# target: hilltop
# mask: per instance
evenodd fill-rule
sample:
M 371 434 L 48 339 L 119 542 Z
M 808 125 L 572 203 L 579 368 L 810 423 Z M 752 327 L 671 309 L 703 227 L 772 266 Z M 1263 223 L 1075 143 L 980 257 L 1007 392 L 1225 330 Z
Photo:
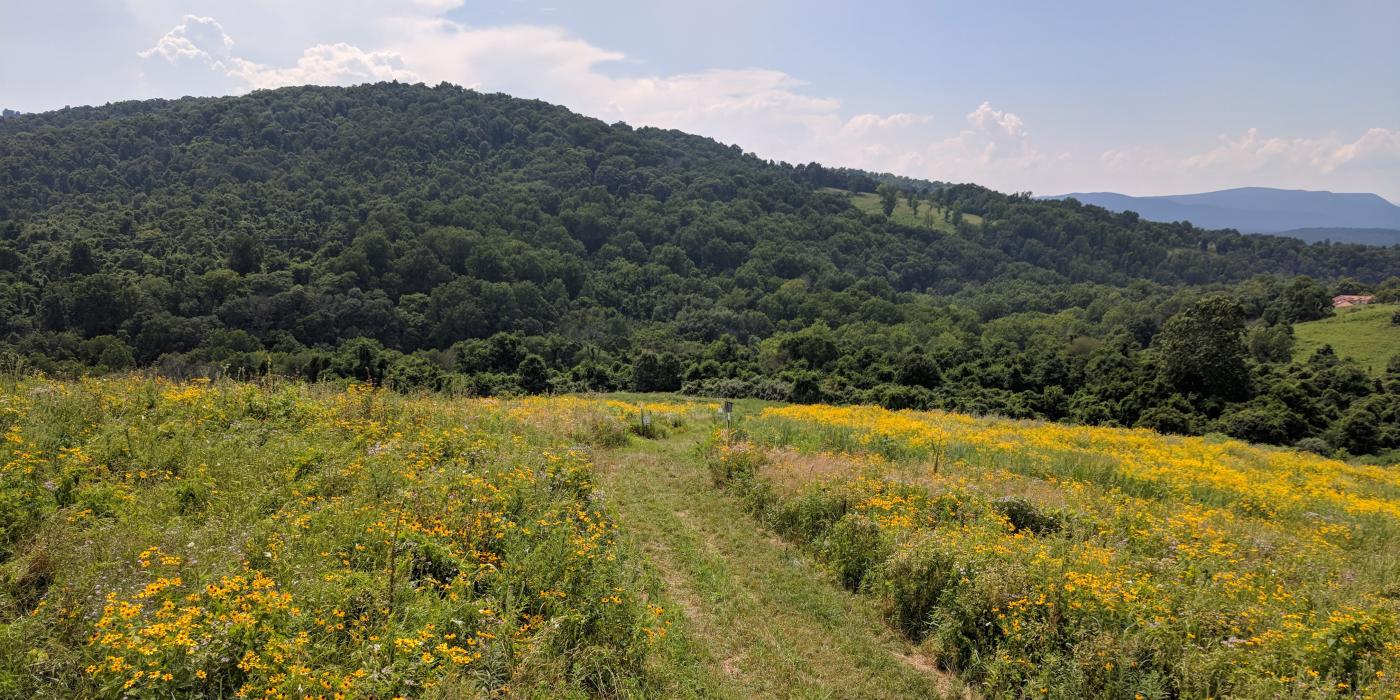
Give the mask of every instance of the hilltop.
M 806 401 L 863 402 L 1198 432 L 1215 430 L 1262 441 L 1326 440 L 1332 449 L 1374 451 L 1387 445 L 1351 438 L 1392 415 L 1383 386 L 1348 381 L 1355 368 L 1290 366 L 1283 325 L 1312 317 L 1333 283 L 1400 290 L 1400 249 L 1332 245 L 1159 223 L 1082 204 L 823 166 L 769 162 L 733 146 L 681 132 L 599 122 L 546 103 L 440 85 L 384 83 L 347 88 L 294 87 L 233 97 L 138 101 L 22 115 L 0 121 L 0 357 L 7 367 L 66 375 L 150 367 L 170 376 L 282 375 L 310 380 L 345 378 L 479 395 L 633 389 Z M 1213 294 L 1231 300 L 1203 326 L 1186 318 Z M 1224 373 L 1199 377 L 1197 349 Z

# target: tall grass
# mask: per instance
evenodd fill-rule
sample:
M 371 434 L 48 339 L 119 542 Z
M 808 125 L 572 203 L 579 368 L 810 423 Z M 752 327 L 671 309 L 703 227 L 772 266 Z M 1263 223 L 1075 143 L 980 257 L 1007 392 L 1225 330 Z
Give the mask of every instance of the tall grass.
M 595 489 L 590 455 L 594 446 L 625 440 L 629 417 L 596 401 L 571 399 L 506 401 L 408 397 L 361 387 L 335 389 L 294 384 L 176 383 L 134 376 L 69 382 L 11 378 L 0 383 L 0 697 L 456 697 L 482 695 L 614 696 L 648 694 L 643 662 L 653 640 L 665 634 L 670 616 L 649 602 L 636 557 L 617 542 L 614 521 Z
M 872 408 L 792 407 L 770 409 L 744 426 L 751 442 L 730 447 L 715 441 L 706 453 L 717 479 L 746 498 L 760 519 L 827 562 L 847 586 L 878 597 L 892 625 L 995 697 L 1393 697 L 1400 689 L 1400 538 L 1400 475 L 1387 470 L 1219 439 L 1171 438 L 1144 431 L 1110 430 Z

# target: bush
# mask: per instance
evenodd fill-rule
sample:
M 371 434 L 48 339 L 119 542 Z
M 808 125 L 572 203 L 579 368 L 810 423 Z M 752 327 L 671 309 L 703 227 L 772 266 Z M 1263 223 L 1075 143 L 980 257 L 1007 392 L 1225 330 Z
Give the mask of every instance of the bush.
M 890 410 L 914 409 L 927 409 L 935 406 L 935 399 L 932 391 L 922 386 L 907 386 L 896 384 L 882 384 L 869 391 L 868 400 Z
M 1167 434 L 1188 435 L 1192 433 L 1191 417 L 1176 408 L 1167 406 L 1160 406 L 1147 409 L 1141 415 L 1133 427 L 1144 428 Z
M 676 356 L 670 353 L 659 354 L 649 351 L 643 351 L 638 356 L 633 367 L 633 389 L 639 392 L 669 392 L 678 390 L 681 386 L 681 369 L 680 362 Z
M 831 526 L 845 515 L 847 506 L 845 498 L 825 487 L 815 486 L 807 489 L 796 497 L 781 501 L 768 509 L 767 524 L 780 535 L 805 544 L 815 543 L 825 535 Z
M 1029 532 L 1036 535 L 1044 535 L 1056 533 L 1063 527 L 1063 520 L 1058 514 L 1046 513 L 1024 498 L 1016 497 L 1003 497 L 994 503 L 993 508 L 1007 520 L 1015 532 Z
M 1323 439 L 1316 437 L 1308 437 L 1299 440 L 1293 445 L 1296 449 L 1309 452 L 1323 456 L 1328 457 L 1332 456 L 1333 450 L 1329 444 Z
M 709 453 L 706 462 L 714 482 L 721 485 L 734 481 L 743 481 L 752 480 L 761 466 L 767 462 L 766 454 L 761 450 L 747 443 L 728 445 L 717 442 L 719 438 L 715 438 L 716 442 L 708 447 Z
M 1219 430 L 1229 436 L 1257 443 L 1286 444 L 1297 429 L 1301 427 L 1301 421 L 1285 406 L 1276 400 L 1263 401 L 1233 409 L 1222 415 L 1218 421 Z
M 928 634 L 931 615 L 954 578 L 955 561 L 939 548 L 932 533 L 922 533 L 919 537 L 898 547 L 880 570 L 879 589 L 888 618 L 905 636 L 917 643 Z
M 851 590 L 859 589 L 867 574 L 888 557 L 891 549 L 890 543 L 883 537 L 878 523 L 864 514 L 851 513 L 844 516 L 831 527 L 823 548 L 823 555 L 835 571 L 845 587 Z

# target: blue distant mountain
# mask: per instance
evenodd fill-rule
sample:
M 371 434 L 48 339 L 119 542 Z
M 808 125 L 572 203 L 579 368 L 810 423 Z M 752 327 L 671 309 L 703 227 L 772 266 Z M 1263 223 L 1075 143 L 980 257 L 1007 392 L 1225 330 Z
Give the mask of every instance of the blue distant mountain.
M 1049 197 L 1056 199 L 1070 198 L 1116 211 L 1134 211 L 1146 219 L 1156 221 L 1188 221 L 1201 228 L 1231 228 L 1247 233 L 1269 233 L 1291 236 L 1311 241 L 1326 240 L 1384 245 L 1400 244 L 1400 207 L 1375 194 L 1296 190 L 1255 187 L 1247 187 L 1195 194 L 1138 197 L 1108 192 L 1074 193 Z

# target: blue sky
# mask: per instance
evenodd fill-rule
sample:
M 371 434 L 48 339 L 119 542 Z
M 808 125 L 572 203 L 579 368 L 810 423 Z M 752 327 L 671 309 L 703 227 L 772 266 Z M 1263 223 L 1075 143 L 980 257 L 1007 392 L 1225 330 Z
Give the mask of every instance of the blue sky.
M 1038 193 L 1097 190 L 1158 194 L 1250 185 L 1375 192 L 1400 203 L 1400 5 L 1396 2 L 788 2 L 617 2 L 410 0 L 57 0 L 0 4 L 0 106 L 31 111 L 133 98 L 228 94 L 297 83 L 346 84 L 382 79 L 453 83 L 549 100 L 596 117 L 696 131 L 774 159 L 845 165 Z

